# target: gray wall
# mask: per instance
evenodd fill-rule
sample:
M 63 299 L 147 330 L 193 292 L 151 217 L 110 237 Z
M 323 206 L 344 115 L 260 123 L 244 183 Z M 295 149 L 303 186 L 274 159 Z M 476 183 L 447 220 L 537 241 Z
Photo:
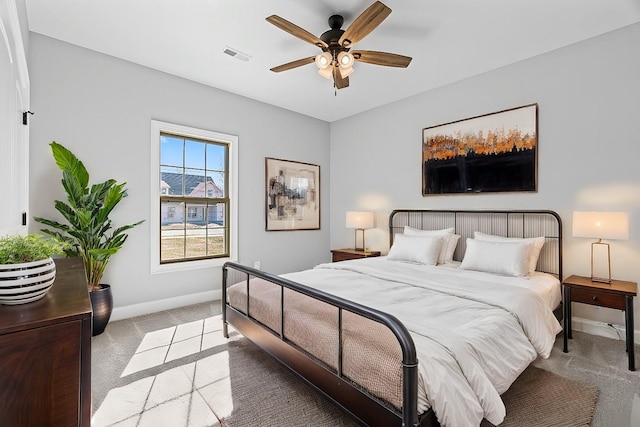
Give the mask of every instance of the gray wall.
M 250 265 L 259 259 L 263 269 L 277 273 L 303 269 L 329 260 L 329 124 L 315 119 L 205 86 L 33 33 L 30 42 L 30 71 L 32 87 L 32 109 L 36 114 L 30 119 L 30 208 L 32 216 L 58 217 L 52 202 L 64 197 L 59 172 L 52 158 L 48 145 L 53 139 L 71 149 L 85 164 L 95 182 L 111 178 L 127 182 L 129 195 L 113 213 L 114 224 L 119 225 L 149 218 L 150 190 L 150 120 L 155 119 L 239 136 L 239 260 Z M 150 228 L 149 221 L 129 232 L 129 239 L 122 250 L 114 256 L 106 271 L 104 282 L 112 284 L 115 306 L 120 307 L 184 295 L 220 289 L 221 275 L 219 268 L 150 275 L 149 254 Z M 265 210 L 264 173 L 265 156 L 319 164 L 321 169 L 321 231 L 265 232 Z M 30 231 L 38 231 L 40 225 L 32 221 Z
M 493 208 L 502 209 L 523 208 L 556 210 L 563 218 L 565 245 L 565 274 L 590 275 L 590 240 L 571 237 L 572 215 L 573 210 L 628 210 L 630 217 L 630 241 L 611 241 L 613 277 L 640 282 L 640 178 L 638 159 L 640 146 L 640 23 L 617 31 L 394 103 L 331 124 L 331 247 L 353 247 L 353 232 L 344 228 L 345 210 L 371 210 L 376 212 L 376 229 L 367 231 L 367 245 L 376 250 L 388 251 L 387 220 L 389 212 L 395 208 Z M 422 197 L 421 192 L 421 134 L 422 128 L 537 102 L 539 109 L 539 128 L 538 193 L 517 193 Z M 624 324 L 621 312 L 578 305 L 575 316 Z M 640 304 L 635 305 L 636 318 L 640 318 Z

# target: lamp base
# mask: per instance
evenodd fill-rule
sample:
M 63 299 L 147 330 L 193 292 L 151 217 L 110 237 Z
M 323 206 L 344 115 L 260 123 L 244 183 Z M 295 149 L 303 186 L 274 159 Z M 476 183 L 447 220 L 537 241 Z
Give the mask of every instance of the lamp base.
M 599 241 L 591 243 L 591 281 L 594 282 L 611 284 L 611 272 L 610 249 L 610 245 L 601 241 L 601 239 L 597 240 Z M 595 245 L 600 245 L 606 247 L 607 257 L 607 266 L 606 270 L 608 271 L 608 277 L 598 277 L 594 276 L 594 249 Z
M 366 252 L 365 237 L 365 230 L 363 229 L 355 229 L 355 242 L 354 249 L 357 251 L 361 251 Z M 357 237 L 358 231 L 361 231 L 362 233 L 362 247 L 358 247 L 357 242 L 358 241 Z

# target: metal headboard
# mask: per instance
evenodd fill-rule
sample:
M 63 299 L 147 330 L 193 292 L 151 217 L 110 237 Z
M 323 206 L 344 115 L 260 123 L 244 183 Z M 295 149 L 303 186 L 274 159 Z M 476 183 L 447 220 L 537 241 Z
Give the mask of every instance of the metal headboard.
M 562 222 L 560 217 L 556 212 L 547 210 L 398 210 L 394 210 L 389 217 L 390 244 L 393 244 L 394 234 L 403 234 L 405 225 L 418 229 L 433 230 L 453 227 L 456 234 L 461 235 L 454 254 L 454 260 L 461 261 L 464 255 L 467 238 L 473 238 L 474 231 L 507 237 L 519 237 L 523 238 L 545 236 L 545 244 L 540 254 L 536 270 L 556 275 L 561 280 L 563 279 L 562 270 Z

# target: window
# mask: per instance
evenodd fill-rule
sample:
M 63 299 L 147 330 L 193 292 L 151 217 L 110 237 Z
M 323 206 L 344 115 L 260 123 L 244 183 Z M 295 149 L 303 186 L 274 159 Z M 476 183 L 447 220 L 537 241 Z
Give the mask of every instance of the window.
M 237 212 L 237 137 L 155 121 L 152 121 L 152 144 L 155 148 L 152 157 L 152 194 L 156 194 L 151 213 L 152 230 L 159 230 L 156 237 L 152 239 L 152 272 L 158 272 L 220 264 L 227 260 L 236 258 Z

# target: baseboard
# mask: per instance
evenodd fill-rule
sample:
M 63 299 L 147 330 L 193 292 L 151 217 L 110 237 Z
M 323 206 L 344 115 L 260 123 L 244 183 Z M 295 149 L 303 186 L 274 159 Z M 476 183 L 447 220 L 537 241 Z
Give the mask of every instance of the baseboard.
M 208 301 L 221 300 L 222 296 L 221 290 L 214 290 L 164 299 L 114 308 L 110 320 L 114 321 L 149 314 L 170 309 L 177 308 L 200 303 Z
M 572 330 L 584 332 L 594 335 L 615 339 L 624 340 L 626 339 L 626 330 L 624 326 L 615 324 L 611 325 L 606 323 L 577 317 L 572 317 Z M 640 344 L 640 330 L 634 330 L 634 344 Z

